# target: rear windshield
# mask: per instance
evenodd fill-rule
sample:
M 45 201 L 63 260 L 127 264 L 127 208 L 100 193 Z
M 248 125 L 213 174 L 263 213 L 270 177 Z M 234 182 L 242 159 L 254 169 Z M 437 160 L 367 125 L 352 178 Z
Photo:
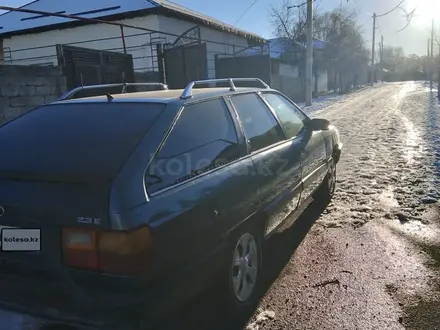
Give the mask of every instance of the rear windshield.
M 15 173 L 52 174 L 77 174 L 82 177 L 89 175 L 109 179 L 114 177 L 153 124 L 165 105 L 157 103 L 79 103 L 42 106 L 11 122 L 0 128 L 0 173 Z

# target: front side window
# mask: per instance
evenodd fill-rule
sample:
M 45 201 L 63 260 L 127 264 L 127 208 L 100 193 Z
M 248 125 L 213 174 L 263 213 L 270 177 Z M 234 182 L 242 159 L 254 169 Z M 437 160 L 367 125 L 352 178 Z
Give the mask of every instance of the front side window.
M 187 106 L 183 110 L 181 115 L 162 148 L 153 161 L 147 173 L 146 179 L 149 192 L 154 192 L 185 181 L 220 166 L 239 158 L 241 153 L 236 131 L 228 109 L 223 99 L 216 99 Z
M 284 138 L 281 127 L 279 125 L 274 116 L 261 99 L 256 94 L 255 93 L 232 96 L 231 100 L 239 116 L 243 126 L 244 132 L 250 146 L 251 152 L 256 151 L 283 140 Z
M 294 107 L 294 105 L 281 95 L 274 93 L 263 93 L 262 96 L 274 110 L 278 117 L 288 137 L 291 138 L 297 136 L 304 127 L 304 121 L 306 118 L 303 114 Z

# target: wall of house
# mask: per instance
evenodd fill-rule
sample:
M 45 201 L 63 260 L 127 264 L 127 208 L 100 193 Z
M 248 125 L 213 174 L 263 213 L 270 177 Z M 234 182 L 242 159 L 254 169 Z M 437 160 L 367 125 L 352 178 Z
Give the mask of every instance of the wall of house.
M 248 46 L 248 42 L 246 38 L 224 31 L 220 31 L 215 29 L 211 29 L 203 26 L 201 28 L 201 40 L 210 40 L 207 43 L 207 54 L 208 78 L 215 78 L 215 54 L 232 54 L 235 52 Z M 195 25 L 194 23 L 163 16 L 158 16 L 160 31 L 167 33 L 180 35 L 185 31 L 191 28 Z M 166 36 L 167 42 L 173 43 L 177 37 L 168 35 Z
M 281 91 L 295 101 L 299 102 L 304 101 L 305 93 L 305 81 L 304 77 L 300 75 L 300 71 L 298 66 L 276 60 L 272 60 L 272 71 L 271 80 L 273 88 Z M 317 89 L 314 94 L 324 94 L 328 92 L 328 75 L 327 71 L 319 71 L 318 74 Z M 313 76 L 312 85 L 315 89 L 315 76 Z
M 12 52 L 12 64 L 21 65 L 57 65 L 56 49 L 54 45 L 59 44 L 69 44 L 73 46 L 103 50 L 123 52 L 123 48 L 120 27 L 101 24 L 95 24 L 60 30 L 49 31 L 35 34 L 16 36 L 4 40 L 4 47 L 9 47 Z M 145 72 L 157 64 L 153 63 L 152 51 L 155 55 L 155 46 L 151 47 L 151 43 L 161 43 L 174 42 L 178 36 L 196 24 L 179 19 L 160 16 L 150 15 L 147 16 L 119 21 L 122 23 L 172 34 L 168 35 L 156 33 L 149 33 L 138 29 L 124 28 L 127 52 L 133 55 L 135 70 Z M 201 26 L 201 38 L 212 42 L 207 43 L 208 61 L 208 74 L 210 78 L 215 78 L 215 54 L 222 53 L 230 54 L 248 46 L 247 39 L 230 33 Z
M 34 34 L 15 36 L 8 39 L 4 39 L 4 43 L 3 47 L 10 47 L 12 60 L 12 64 L 19 65 L 57 65 L 56 44 L 70 44 L 73 46 L 119 52 L 123 52 L 123 45 L 121 35 L 121 31 L 119 27 L 105 24 L 95 24 L 59 30 L 55 30 Z M 128 52 L 133 55 L 135 68 L 152 67 L 151 58 L 147 58 L 150 54 L 150 39 L 152 35 L 148 32 L 136 29 L 124 28 L 125 39 Z M 149 29 L 158 30 L 159 26 L 157 16 L 151 15 L 148 16 L 124 20 L 119 22 Z
M 67 90 L 66 83 L 60 67 L 19 66 L 11 65 L 0 65 L 0 125 L 24 113 L 37 106 L 55 101 L 59 97 Z
M 280 61 L 279 66 L 279 70 L 278 74 L 284 76 L 288 77 L 297 78 L 299 77 L 299 67 L 296 65 L 294 65 L 286 63 L 281 63 Z

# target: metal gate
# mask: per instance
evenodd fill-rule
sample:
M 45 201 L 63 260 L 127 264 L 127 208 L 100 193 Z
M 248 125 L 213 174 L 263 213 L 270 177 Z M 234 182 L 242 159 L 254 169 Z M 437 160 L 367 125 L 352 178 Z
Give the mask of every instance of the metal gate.
M 173 44 L 164 44 L 163 56 L 164 58 L 166 82 L 170 88 L 184 88 L 189 81 L 198 80 L 207 78 L 207 50 L 206 43 L 201 43 L 200 28 L 197 26 L 194 27 L 186 31 L 180 36 L 176 40 Z
M 63 70 L 66 77 L 68 90 L 69 89 L 85 85 L 103 84 L 127 82 L 134 82 L 134 72 L 132 55 L 85 48 L 76 47 L 65 45 L 57 45 L 58 64 L 63 66 Z
M 240 77 L 249 78 L 259 78 L 271 85 L 271 59 L 268 52 L 266 55 L 262 47 L 252 46 L 239 51 L 234 54 L 219 54 L 215 56 L 215 60 L 216 78 L 236 78 Z

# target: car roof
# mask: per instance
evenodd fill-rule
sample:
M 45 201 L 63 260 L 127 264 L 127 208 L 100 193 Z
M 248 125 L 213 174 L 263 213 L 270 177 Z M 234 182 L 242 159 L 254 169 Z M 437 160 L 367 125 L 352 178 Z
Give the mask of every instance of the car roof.
M 264 90 L 261 88 L 248 88 L 240 87 L 236 88 L 236 91 L 231 91 L 229 87 L 218 87 L 214 88 L 198 88 L 192 89 L 192 98 L 180 99 L 183 89 L 167 90 L 161 90 L 140 92 L 117 94 L 110 94 L 113 98 L 112 102 L 139 102 L 162 103 L 166 103 L 177 102 L 182 104 L 221 96 L 247 92 L 254 92 Z M 103 102 L 108 102 L 108 99 L 106 95 L 89 97 L 65 100 L 57 101 L 51 104 L 65 104 Z

